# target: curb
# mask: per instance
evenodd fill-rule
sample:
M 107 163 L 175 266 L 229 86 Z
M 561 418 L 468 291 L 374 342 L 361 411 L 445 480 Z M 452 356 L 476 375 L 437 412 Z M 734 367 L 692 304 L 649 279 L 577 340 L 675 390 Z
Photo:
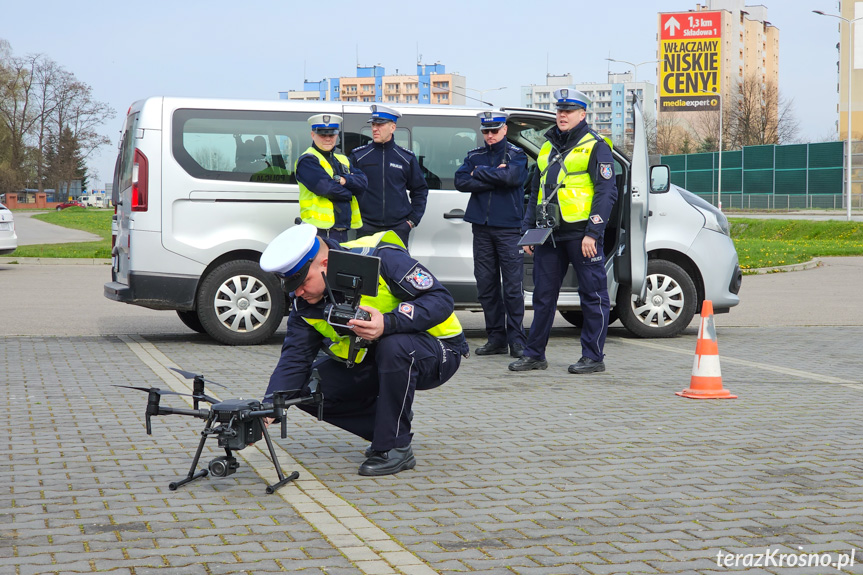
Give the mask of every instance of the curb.
M 777 266 L 765 268 L 758 268 L 745 271 L 746 275 L 761 275 L 766 274 L 799 271 L 817 268 L 823 265 L 823 261 L 819 258 L 813 258 L 812 260 L 803 263 L 784 266 Z
M 50 258 L 28 257 L 1 257 L 0 264 L 40 265 L 111 265 L 112 260 L 107 258 Z

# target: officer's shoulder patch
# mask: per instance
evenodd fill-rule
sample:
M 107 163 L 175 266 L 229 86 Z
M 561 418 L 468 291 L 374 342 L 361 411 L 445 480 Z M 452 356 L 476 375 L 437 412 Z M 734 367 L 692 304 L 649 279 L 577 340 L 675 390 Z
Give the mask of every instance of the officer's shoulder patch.
M 414 305 L 406 302 L 401 302 L 398 307 L 398 312 L 412 320 L 414 319 Z
M 509 150 L 513 150 L 518 152 L 522 152 L 524 150 L 523 149 L 509 142 L 507 142 Z
M 613 175 L 612 163 L 599 163 L 599 172 L 601 177 L 607 180 L 611 179 Z
M 412 156 L 415 156 L 414 152 L 410 150 L 403 147 L 397 145 L 396 147 L 405 152 L 406 152 Z
M 431 288 L 434 283 L 433 276 L 421 266 L 417 264 L 408 272 L 404 278 L 411 285 L 420 290 L 426 290 Z
M 484 151 L 485 148 L 486 147 L 482 146 L 469 150 L 467 153 L 468 156 L 471 155 Z
M 594 224 L 598 225 L 603 223 L 603 220 L 601 216 L 597 214 L 593 214 L 595 215 L 590 216 L 590 221 Z

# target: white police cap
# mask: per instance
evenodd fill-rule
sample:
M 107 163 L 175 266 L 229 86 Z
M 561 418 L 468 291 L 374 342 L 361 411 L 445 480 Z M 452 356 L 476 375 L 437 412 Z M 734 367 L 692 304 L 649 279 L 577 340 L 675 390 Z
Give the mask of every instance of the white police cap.
M 380 123 L 391 122 L 396 123 L 401 116 L 400 113 L 388 107 L 376 104 L 370 106 L 372 114 L 367 123 Z
M 556 101 L 556 105 L 558 109 L 586 109 L 592 102 L 585 94 L 577 90 L 568 88 L 564 88 L 554 91 L 554 97 Z
M 498 128 L 504 126 L 508 117 L 508 113 L 501 111 L 492 110 L 481 112 L 477 115 L 481 123 L 481 130 L 488 130 Z
M 319 114 L 311 117 L 307 120 L 313 131 L 320 135 L 330 135 L 339 133 L 341 124 L 343 120 L 342 116 L 331 114 Z
M 274 273 L 284 279 L 285 291 L 294 292 L 304 281 L 311 265 L 320 248 L 320 241 L 317 237 L 317 228 L 309 224 L 301 224 L 290 228 L 283 232 L 270 242 L 260 259 L 260 267 L 265 271 Z

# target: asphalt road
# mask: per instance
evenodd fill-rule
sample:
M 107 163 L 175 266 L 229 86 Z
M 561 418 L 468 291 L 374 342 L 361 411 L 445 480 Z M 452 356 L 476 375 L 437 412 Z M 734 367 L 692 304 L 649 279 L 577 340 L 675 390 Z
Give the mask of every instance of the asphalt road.
M 101 238 L 97 235 L 82 231 L 49 224 L 32 218 L 32 216 L 43 212 L 29 212 L 15 211 L 14 215 L 16 232 L 18 236 L 18 246 L 30 245 L 68 243 L 99 241 Z

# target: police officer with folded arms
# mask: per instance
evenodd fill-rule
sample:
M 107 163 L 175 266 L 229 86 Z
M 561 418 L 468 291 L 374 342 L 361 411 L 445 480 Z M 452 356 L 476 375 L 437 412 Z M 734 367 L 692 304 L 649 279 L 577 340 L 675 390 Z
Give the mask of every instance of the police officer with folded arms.
M 352 167 L 347 157 L 334 151 L 342 123 L 342 117 L 334 114 L 317 114 L 308 119 L 311 129 L 312 144 L 297 160 L 295 170 L 300 190 L 300 219 L 318 229 L 318 235 L 331 238 L 339 242 L 348 240 L 348 230 L 361 228 L 362 221 L 356 195 L 364 193 L 368 179 L 361 171 Z
M 524 184 L 527 177 L 527 159 L 523 150 L 507 141 L 506 111 L 486 111 L 478 114 L 485 145 L 470 151 L 455 175 L 455 186 L 457 190 L 471 194 L 463 220 L 472 223 L 474 267 L 479 302 L 483 309 L 488 342 L 474 350 L 477 355 L 509 354 L 513 357 L 522 357 L 525 341 L 524 329 L 523 254 L 519 246 L 524 208 Z
M 533 247 L 525 246 L 525 253 L 534 253 L 534 317 L 523 357 L 509 365 L 511 371 L 525 371 L 548 368 L 545 351 L 555 315 L 558 296 L 567 269 L 571 263 L 578 279 L 578 290 L 583 318 L 581 333 L 582 357 L 568 368 L 569 373 L 584 374 L 605 371 L 603 350 L 607 332 L 610 308 L 603 245 L 604 231 L 617 195 L 614 173 L 614 162 L 610 145 L 586 124 L 586 109 L 590 102 L 586 95 L 574 89 L 559 89 L 553 93 L 557 102 L 556 125 L 545 133 L 546 141 L 539 152 L 531 195 L 524 221 L 524 228 L 550 228 L 551 236 Z
M 315 228 L 305 224 L 289 228 L 270 243 L 260 260 L 261 268 L 283 277 L 284 288 L 294 296 L 287 323 L 287 331 L 279 361 L 270 379 L 265 401 L 279 390 L 306 390 L 313 369 L 317 369 L 324 398 L 323 419 L 371 442 L 359 471 L 360 475 L 375 476 L 392 474 L 415 467 L 416 461 L 411 447 L 412 409 L 415 391 L 436 388 L 451 378 L 468 352 L 468 346 L 454 311 L 452 296 L 428 270 L 409 255 L 399 237 L 390 230 L 342 244 L 316 236 Z M 349 250 L 381 258 L 377 297 L 362 296 L 359 307 L 370 314 L 369 320 L 353 319 L 348 321 L 355 334 L 371 343 L 357 354 L 352 366 L 348 364 L 349 340 L 337 332 L 325 319 L 324 312 L 330 297 L 321 274 L 326 274 L 330 254 L 337 250 Z M 310 413 L 316 413 L 316 407 L 299 406 Z M 320 351 L 325 351 L 326 357 L 316 359 Z
M 418 160 L 412 152 L 395 144 L 394 135 L 401 113 L 390 108 L 379 105 L 371 105 L 372 116 L 367 122 L 371 124 L 373 141 L 352 151 L 350 158 L 351 164 L 364 172 L 368 179 L 367 189 L 358 200 L 363 223 L 358 235 L 364 236 L 387 230 L 395 231 L 407 247 L 410 230 L 418 226 L 425 210 L 429 188 L 424 178 Z

